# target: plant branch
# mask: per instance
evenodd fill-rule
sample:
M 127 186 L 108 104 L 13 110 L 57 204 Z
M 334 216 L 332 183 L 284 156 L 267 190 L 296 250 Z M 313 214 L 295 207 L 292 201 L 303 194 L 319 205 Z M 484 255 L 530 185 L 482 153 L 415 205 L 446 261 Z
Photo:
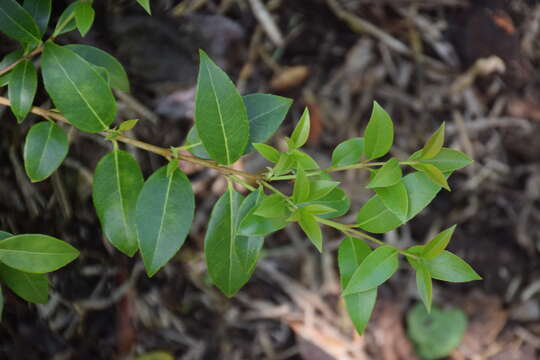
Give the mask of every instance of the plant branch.
M 13 63 L 12 64 L 7 66 L 2 69 L 0 69 L 0 76 L 10 71 L 11 70 L 21 62 L 25 60 L 29 59 L 42 52 L 43 50 L 43 45 L 38 46 L 38 47 L 28 54 L 18 59 Z

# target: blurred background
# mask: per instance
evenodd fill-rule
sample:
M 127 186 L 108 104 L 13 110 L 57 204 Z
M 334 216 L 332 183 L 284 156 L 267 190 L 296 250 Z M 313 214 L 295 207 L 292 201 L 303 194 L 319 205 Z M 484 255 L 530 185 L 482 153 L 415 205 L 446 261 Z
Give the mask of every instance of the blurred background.
M 362 135 L 375 99 L 390 113 L 397 127 L 392 155 L 403 159 L 419 148 L 444 120 L 447 130 L 446 146 L 466 152 L 476 162 L 451 178 L 452 192 L 442 191 L 431 205 L 407 225 L 385 235 L 384 240 L 402 248 L 420 243 L 453 224 L 459 224 L 449 248 L 469 262 L 484 279 L 471 284 L 434 283 L 434 298 L 441 326 L 420 322 L 434 342 L 422 342 L 410 330 L 417 298 L 414 275 L 402 261 L 401 269 L 382 289 L 371 321 L 364 336 L 356 335 L 340 298 L 336 256 L 339 233 L 325 231 L 325 253 L 320 255 L 295 225 L 266 238 L 265 251 L 251 281 L 231 300 L 210 285 L 202 253 L 205 228 L 211 208 L 226 185 L 214 171 L 185 166 L 197 196 L 197 210 L 189 238 L 177 256 L 151 280 L 145 276 L 139 256 L 130 259 L 116 251 L 104 240 L 91 200 L 91 176 L 99 158 L 111 149 L 101 137 L 70 130 L 71 149 L 65 163 L 49 180 L 32 185 L 26 177 L 22 161 L 22 147 L 27 130 L 37 118 L 32 114 L 20 127 L 7 109 L 0 106 L 0 229 L 16 233 L 46 233 L 68 241 L 81 251 L 80 259 L 50 276 L 51 296 L 47 305 L 31 306 L 5 290 L 6 303 L 0 328 L 0 359 L 200 359 L 391 360 L 428 358 L 457 337 L 458 348 L 449 347 L 449 359 L 533 360 L 540 358 L 540 71 L 540 4 L 534 0 L 321 0 L 299 1 L 265 0 L 152 0 L 153 17 L 147 16 L 134 0 L 95 1 L 96 25 L 83 40 L 74 32 L 60 37 L 59 42 L 80 42 L 100 47 L 119 58 L 128 71 L 132 88 L 130 94 L 117 93 L 120 120 L 141 118 L 131 136 L 165 147 L 181 145 L 193 121 L 194 90 L 198 65 L 197 48 L 203 48 L 235 81 L 242 93 L 269 92 L 296 100 L 283 126 L 271 142 L 280 148 L 306 105 L 312 114 L 312 127 L 307 152 L 328 166 L 332 149 L 343 140 Z M 372 194 L 363 188 L 367 173 L 356 171 L 337 176 L 353 200 L 351 212 L 343 221 L 353 221 L 359 208 Z M 161 158 L 130 148 L 147 175 L 164 163 Z M 250 171 L 258 171 L 266 165 L 255 155 L 236 165 Z M 0 56 L 14 49 L 15 43 L 0 34 Z M 69 1 L 55 0 L 53 23 Z M 35 104 L 51 108 L 41 86 Z

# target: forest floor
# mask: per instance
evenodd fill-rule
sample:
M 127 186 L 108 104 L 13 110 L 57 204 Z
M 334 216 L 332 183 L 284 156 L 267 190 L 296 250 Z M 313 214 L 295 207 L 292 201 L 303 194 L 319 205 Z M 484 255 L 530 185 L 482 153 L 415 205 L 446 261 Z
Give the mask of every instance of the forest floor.
M 444 120 L 447 128 L 446 146 L 466 152 L 476 162 L 451 177 L 452 192 L 441 192 L 429 207 L 408 224 L 385 235 L 384 240 L 402 248 L 413 245 L 454 224 L 459 224 L 449 248 L 470 263 L 484 280 L 466 284 L 434 283 L 434 303 L 442 309 L 459 308 L 468 316 L 468 327 L 460 345 L 450 354 L 449 359 L 534 360 L 540 358 L 540 76 L 540 5 L 536 1 L 374 0 L 249 1 L 245 0 L 153 0 L 154 15 L 150 18 L 132 1 L 96 2 L 96 27 L 82 40 L 73 32 L 60 41 L 87 43 L 105 49 L 121 59 L 131 77 L 132 93 L 118 94 L 120 119 L 141 118 L 131 136 L 166 147 L 181 144 L 191 124 L 198 48 L 204 48 L 219 65 L 224 67 L 243 93 L 270 92 L 296 100 L 274 144 L 289 133 L 305 106 L 309 107 L 313 123 L 307 151 L 325 165 L 333 148 L 343 140 L 362 134 L 375 99 L 391 114 L 396 126 L 393 156 L 404 158 L 417 149 Z M 381 290 L 376 309 L 364 336 L 356 336 L 341 300 L 335 254 L 341 237 L 332 231 L 325 232 L 326 250 L 321 256 L 294 225 L 265 239 L 265 252 L 251 280 L 233 299 L 226 298 L 208 282 L 202 250 L 205 228 L 212 205 L 224 189 L 224 180 L 211 170 L 187 168 L 197 196 L 197 214 L 187 242 L 172 262 L 151 279 L 146 278 L 139 257 L 130 259 L 113 250 L 103 237 L 91 200 L 91 177 L 97 162 L 111 147 L 99 137 L 70 131 L 71 148 L 66 162 L 50 180 L 32 185 L 24 174 L 21 151 L 25 133 L 36 118 L 32 116 L 19 127 L 7 109 L 0 107 L 0 229 L 16 233 L 46 233 L 70 242 L 82 252 L 77 261 L 51 275 L 51 297 L 47 305 L 31 306 L 7 292 L 0 332 L 0 359 L 201 359 L 408 360 L 418 358 L 407 332 L 406 314 L 417 302 L 414 274 L 404 266 Z M 350 219 L 372 193 L 362 188 L 367 174 L 353 171 L 338 178 L 353 200 Z M 158 157 L 129 149 L 139 160 L 146 176 L 164 163 Z M 238 165 L 255 172 L 264 166 L 255 156 Z M 14 44 L 0 37 L 0 56 L 10 51 Z M 65 1 L 54 1 L 53 22 L 58 16 Z M 51 107 L 41 90 L 36 103 Z

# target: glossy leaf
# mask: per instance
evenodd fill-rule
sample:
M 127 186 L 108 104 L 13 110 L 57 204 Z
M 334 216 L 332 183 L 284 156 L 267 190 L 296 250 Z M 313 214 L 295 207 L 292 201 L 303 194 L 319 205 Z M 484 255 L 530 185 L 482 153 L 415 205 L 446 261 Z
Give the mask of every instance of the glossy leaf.
M 294 167 L 300 167 L 304 169 L 305 170 L 312 170 L 317 169 L 319 168 L 319 164 L 309 155 L 308 154 L 297 149 L 290 151 L 291 160 L 295 163 Z
M 200 66 L 197 84 L 195 107 L 195 120 L 198 132 L 204 146 L 213 159 L 221 164 L 231 164 L 242 156 L 247 145 L 249 137 L 249 127 L 246 108 L 242 98 L 228 76 L 200 49 Z
M 414 168 L 422 172 L 428 176 L 434 183 L 444 188 L 449 191 L 451 190 L 449 186 L 445 176 L 436 166 L 429 164 L 419 164 L 414 166 Z
M 305 109 L 298 123 L 293 131 L 291 135 L 291 142 L 295 150 L 303 146 L 306 142 L 309 136 L 310 132 L 310 116 L 308 108 Z
M 420 297 L 426 308 L 429 313 L 431 311 L 432 295 L 432 283 L 431 276 L 427 267 L 421 260 L 416 269 L 416 283 L 417 287 Z
M 287 202 L 284 198 L 277 194 L 272 194 L 268 196 L 264 196 L 254 213 L 256 215 L 267 218 L 287 218 L 290 214 L 290 210 L 288 209 Z
M 125 92 L 129 92 L 130 88 L 129 82 L 126 71 L 120 62 L 115 57 L 104 51 L 95 47 L 81 44 L 71 44 L 64 47 L 76 53 L 90 63 L 97 66 L 104 68 L 107 72 L 110 82 L 111 87 Z
M 22 271 L 32 273 L 45 273 L 57 270 L 69 263 L 78 257 L 79 253 L 76 249 L 67 243 L 50 236 L 39 234 L 25 234 L 23 235 L 17 235 L 4 239 L 0 241 L 0 261 L 12 268 Z
M 471 159 L 465 154 L 459 151 L 453 149 L 447 148 L 442 148 L 438 154 L 434 157 L 426 160 L 422 160 L 421 163 L 431 164 L 435 166 L 444 173 L 445 173 L 457 170 L 467 166 L 472 163 L 472 159 Z M 418 160 L 421 155 L 421 150 L 411 155 L 410 160 Z
M 150 0 L 137 0 L 137 1 L 145 10 L 149 15 L 151 15 Z
M 253 150 L 252 143 L 264 143 L 275 133 L 282 123 L 292 103 L 292 99 L 290 99 L 274 95 L 257 93 L 244 96 L 243 100 L 246 107 L 249 124 L 249 143 L 245 150 L 245 154 Z
M 366 158 L 370 160 L 381 157 L 387 154 L 393 143 L 394 130 L 392 121 L 390 117 L 382 107 L 376 102 L 374 101 L 372 113 L 364 134 L 364 145 Z
M 32 17 L 38 26 L 42 35 L 46 30 L 50 19 L 51 11 L 52 0 L 24 0 L 23 6 L 28 12 Z
M 434 258 L 441 254 L 448 244 L 454 232 L 456 225 L 453 226 L 443 231 L 438 234 L 425 245 L 422 253 L 422 257 L 429 259 Z
M 271 146 L 261 143 L 253 143 L 252 145 L 261 156 L 270 162 L 275 163 L 279 162 L 280 155 L 279 151 Z
M 42 181 L 51 175 L 61 164 L 67 155 L 69 146 L 67 137 L 63 129 L 54 123 L 48 121 L 45 121 L 34 124 L 27 134 L 23 153 L 25 169 L 28 176 L 33 182 Z
M 3 69 L 11 65 L 17 61 L 18 59 L 22 57 L 24 53 L 22 49 L 18 49 L 5 55 L 0 63 L 0 69 Z M 11 71 L 8 72 L 2 75 L 0 75 L 0 87 L 7 85 L 9 81 L 9 79 L 11 75 Z
M 319 224 L 316 220 L 315 216 L 306 211 L 302 211 L 305 209 L 300 210 L 298 223 L 301 228 L 306 235 L 309 239 L 322 254 L 323 247 L 323 243 L 322 232 Z
M 58 20 L 54 32 L 54 36 L 58 36 L 73 30 L 77 28 L 75 16 L 75 10 L 79 3 L 79 1 L 75 1 L 66 7 L 60 16 Z
M 348 295 L 373 289 L 380 285 L 390 278 L 397 269 L 399 264 L 397 255 L 397 251 L 393 248 L 385 245 L 376 249 L 368 255 L 356 270 L 352 276 L 347 286 L 343 291 L 343 295 Z
M 332 154 L 332 167 L 341 167 L 359 163 L 364 152 L 364 138 L 353 138 L 342 142 L 335 148 Z
M 476 280 L 481 280 L 481 278 L 465 261 L 449 251 L 444 250 L 441 254 L 434 258 L 425 260 L 425 263 L 431 275 L 435 279 L 450 282 L 466 282 Z
M 315 180 L 310 182 L 310 187 L 309 200 L 318 200 L 324 197 L 334 190 L 340 183 L 336 181 L 326 180 Z
M 376 172 L 374 176 L 366 187 L 369 188 L 379 188 L 388 187 L 397 184 L 401 180 L 402 176 L 402 171 L 399 162 L 396 158 L 391 158 Z
M 42 58 L 42 72 L 46 89 L 58 110 L 76 127 L 83 131 L 90 132 L 98 132 L 106 129 L 116 117 L 116 103 L 108 84 L 92 65 L 71 50 L 47 41 Z
M 95 16 L 95 12 L 90 2 L 79 1 L 75 9 L 75 16 L 77 27 L 82 37 L 84 37 L 90 29 L 94 21 Z
M 103 230 L 107 238 L 115 247 L 128 256 L 132 256 L 137 251 L 138 245 L 135 218 L 135 211 L 138 197 L 144 183 L 142 173 L 136 160 L 127 151 L 115 150 L 102 158 L 97 165 L 93 180 L 93 201 Z
M 188 234 L 194 216 L 195 202 L 191 184 L 186 175 L 177 168 L 171 176 L 167 176 L 167 166 L 163 166 L 152 174 L 144 184 L 137 201 L 135 218 L 138 234 L 139 247 L 148 276 L 152 276 L 176 254 L 183 244 Z
M 333 218 L 341 216 L 347 213 L 350 207 L 350 201 L 348 197 L 344 191 L 337 187 L 329 193 L 320 199 L 308 202 L 302 205 L 317 204 L 329 207 L 335 209 L 335 212 L 328 213 L 319 215 L 318 216 L 322 218 Z
M 15 269 L 1 263 L 0 264 L 0 280 L 10 288 L 16 295 L 29 302 L 34 303 L 47 303 L 48 299 L 48 278 L 46 274 L 36 274 L 24 272 Z
M 16 65 L 14 69 L 11 72 L 8 91 L 8 96 L 11 103 L 11 109 L 19 124 L 24 120 L 31 109 L 37 89 L 37 74 L 33 65 L 29 60 L 25 60 Z
M 41 34 L 37 24 L 29 13 L 15 0 L 2 0 L 0 3 L 0 31 L 6 35 L 22 43 L 37 45 L 41 40 Z
M 438 155 L 444 143 L 444 137 L 445 125 L 444 121 L 435 133 L 434 133 L 426 143 L 421 153 L 420 159 L 424 160 L 433 158 Z
M 297 171 L 295 182 L 293 190 L 293 201 L 296 203 L 301 203 L 308 200 L 310 193 L 310 182 L 308 177 L 303 169 L 299 168 Z
M 382 199 L 382 202 L 386 208 L 396 216 L 401 222 L 405 222 L 407 217 L 409 205 L 409 199 L 406 186 L 402 182 L 398 182 L 398 183 L 392 186 L 380 188 L 375 189 L 376 194 Z

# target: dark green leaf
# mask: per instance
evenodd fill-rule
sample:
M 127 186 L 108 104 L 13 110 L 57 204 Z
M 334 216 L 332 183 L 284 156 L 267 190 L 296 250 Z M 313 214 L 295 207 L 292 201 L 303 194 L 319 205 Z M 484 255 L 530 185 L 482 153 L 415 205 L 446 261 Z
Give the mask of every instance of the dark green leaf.
M 5 239 L 13 236 L 13 234 L 3 231 L 0 231 L 0 240 L 4 240 Z
M 422 257 L 429 259 L 434 258 L 441 254 L 448 244 L 454 232 L 456 225 L 453 226 L 441 232 L 432 239 L 425 245 L 422 253 Z
M 310 182 L 305 172 L 302 168 L 298 168 L 297 171 L 295 182 L 293 190 L 293 201 L 296 203 L 301 203 L 306 201 L 309 199 L 310 191 Z
M 60 166 L 67 154 L 69 145 L 67 137 L 64 130 L 54 123 L 49 121 L 45 121 L 34 124 L 28 133 L 26 138 L 23 155 L 26 173 L 33 182 L 42 181 L 48 177 Z
M 37 24 L 29 13 L 15 0 L 2 0 L 0 3 L 0 31 L 20 42 L 35 45 L 41 42 L 41 34 Z
M 320 199 L 314 201 L 310 201 L 302 205 L 318 204 L 326 206 L 334 209 L 337 211 L 330 213 L 318 215 L 323 218 L 333 218 L 341 216 L 347 213 L 350 207 L 350 201 L 348 197 L 342 189 L 337 187 L 329 193 Z
M 74 11 L 75 11 L 75 16 L 77 27 L 82 37 L 84 37 L 90 29 L 94 21 L 95 16 L 95 12 L 93 8 L 91 3 L 87 2 L 79 2 L 76 7 Z
M 315 200 L 319 200 L 327 195 L 337 187 L 340 183 L 336 181 L 326 180 L 315 180 L 310 182 L 310 191 L 309 198 L 311 201 Z
M 269 94 L 257 94 L 244 95 L 243 100 L 246 106 L 249 123 L 249 140 L 248 145 L 245 150 L 245 154 L 253 150 L 252 143 L 264 143 L 275 133 L 283 121 L 292 103 L 291 99 L 286 98 Z
M 93 201 L 104 232 L 107 238 L 115 247 L 128 256 L 133 256 L 138 247 L 135 217 L 135 210 L 139 194 L 143 186 L 144 180 L 137 161 L 127 152 L 115 149 L 100 160 L 96 168 L 93 180 Z
M 118 60 L 108 53 L 95 47 L 81 44 L 71 44 L 64 47 L 71 50 L 83 58 L 91 64 L 105 68 L 109 77 L 111 87 L 125 92 L 129 92 L 130 86 L 126 71 Z
M 41 34 L 45 33 L 49 22 L 51 11 L 51 6 L 52 0 L 24 0 L 23 6 L 33 18 L 37 24 L 40 30 Z
M 68 7 L 64 9 L 57 22 L 54 32 L 55 37 L 73 30 L 77 28 L 75 16 L 75 10 L 79 2 L 80 1 L 76 1 L 71 3 Z
M 397 251 L 393 248 L 385 245 L 376 249 L 368 255 L 356 270 L 352 276 L 347 286 L 343 292 L 344 296 L 373 289 L 380 285 L 390 278 L 397 269 L 399 264 L 397 255 Z
M 372 113 L 364 134 L 365 144 L 364 146 L 367 159 L 370 160 L 381 157 L 388 153 L 393 143 L 393 124 L 391 118 L 381 106 L 376 102 L 374 101 Z
M 422 160 L 421 163 L 431 164 L 435 166 L 444 173 L 445 173 L 457 170 L 467 166 L 472 163 L 472 159 L 463 153 L 453 149 L 447 148 L 442 148 L 438 154 L 434 157 L 430 159 L 426 160 Z M 411 155 L 410 160 L 414 161 L 419 159 L 421 155 L 421 150 Z
M 260 216 L 254 214 L 264 197 L 263 191 L 254 191 L 243 201 L 239 211 L 240 213 L 240 222 L 238 230 L 238 235 L 249 236 L 264 236 L 280 229 L 287 225 L 285 218 L 267 218 Z
M 183 244 L 188 234 L 194 216 L 195 202 L 191 184 L 186 175 L 177 168 L 171 176 L 167 176 L 167 166 L 163 166 L 152 174 L 144 184 L 137 201 L 135 218 L 138 234 L 139 247 L 148 276 L 152 276 L 176 254 Z
M 79 253 L 76 249 L 67 243 L 49 236 L 40 234 L 25 234 L 10 237 L 0 241 L 0 261 L 9 266 L 18 270 L 31 273 L 45 273 L 57 270 L 69 263 L 78 257 Z
M 421 298 L 428 312 L 432 311 L 431 310 L 432 296 L 432 283 L 431 276 L 427 267 L 422 261 L 419 261 L 416 270 L 416 282 L 418 291 Z
M 20 271 L 0 263 L 0 280 L 4 283 L 17 295 L 28 302 L 35 303 L 47 303 L 48 299 L 48 279 L 46 274 L 34 274 Z
M 14 69 L 11 72 L 8 91 L 8 96 L 11 103 L 11 109 L 14 115 L 16 116 L 18 123 L 21 123 L 25 118 L 31 109 L 37 88 L 37 74 L 33 65 L 29 60 L 25 60 L 16 65 Z
M 376 194 L 381 198 L 383 203 L 385 207 L 393 213 L 400 221 L 405 222 L 407 217 L 409 202 L 408 194 L 407 193 L 407 189 L 403 183 L 404 182 L 399 182 L 391 187 L 377 188 L 375 190 Z
M 228 165 L 239 159 L 243 154 L 249 140 L 249 126 L 246 108 L 242 98 L 228 76 L 200 49 L 200 68 L 198 77 L 195 107 L 195 120 L 198 132 L 204 146 L 213 159 L 219 163 Z
M 354 273 L 367 256 L 373 251 L 367 243 L 359 239 L 350 237 L 347 237 L 342 240 L 338 250 L 338 263 L 340 274 L 340 278 L 341 288 L 344 289 L 348 286 L 348 284 Z
M 145 10 L 148 14 L 151 14 L 150 1 L 151 0 L 137 0 L 137 1 Z
M 445 123 L 443 122 L 439 128 L 430 138 L 427 142 L 422 151 L 420 158 L 423 160 L 430 159 L 438 155 L 444 143 L 444 139 Z
M 261 156 L 270 162 L 275 163 L 279 162 L 280 155 L 279 151 L 271 146 L 261 143 L 253 143 L 252 145 Z
M 106 129 L 114 121 L 116 114 L 116 103 L 108 84 L 92 65 L 72 51 L 47 41 L 42 58 L 42 72 L 46 89 L 58 109 L 73 125 L 81 130 L 89 132 L 98 132 Z
M 2 287 L 0 285 L 0 323 L 3 314 L 4 304 L 4 299 Z
M 310 115 L 307 107 L 303 113 L 291 136 L 291 141 L 294 149 L 297 149 L 303 146 L 306 142 L 309 136 L 310 132 Z M 288 149 L 291 150 L 293 149 Z
M 24 53 L 22 49 L 19 49 L 14 51 L 7 54 L 0 62 L 0 69 L 3 69 L 13 64 L 14 63 L 23 56 Z M 6 73 L 2 75 L 0 75 L 0 87 L 4 86 L 8 84 L 12 69 L 11 71 Z
M 376 172 L 374 176 L 366 187 L 369 188 L 379 188 L 388 187 L 397 184 L 401 180 L 402 176 L 402 171 L 399 162 L 396 158 L 391 158 Z
M 189 146 L 188 151 L 197 157 L 204 159 L 209 159 L 211 158 L 204 146 L 199 136 L 196 126 L 193 126 L 189 131 L 186 138 L 185 145 Z
M 466 282 L 476 280 L 481 280 L 481 277 L 463 260 L 451 252 L 444 250 L 441 254 L 434 258 L 424 260 L 427 267 L 433 278 L 439 280 L 450 282 Z
M 341 167 L 359 163 L 360 160 L 364 151 L 364 138 L 352 138 L 341 143 L 335 148 L 332 154 L 332 167 Z
M 298 223 L 304 232 L 310 240 L 322 254 L 323 246 L 322 232 L 320 226 L 316 220 L 315 216 L 301 209 L 300 211 Z

